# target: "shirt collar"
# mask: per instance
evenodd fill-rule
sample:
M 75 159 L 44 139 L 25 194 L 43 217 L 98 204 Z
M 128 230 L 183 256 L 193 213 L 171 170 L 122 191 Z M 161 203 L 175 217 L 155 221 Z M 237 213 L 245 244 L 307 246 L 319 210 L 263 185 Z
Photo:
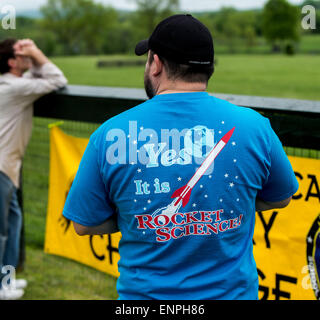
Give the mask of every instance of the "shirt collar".
M 207 97 L 209 97 L 209 94 L 205 91 L 201 91 L 199 92 L 191 92 L 173 93 L 163 94 L 157 95 L 152 98 L 152 100 L 161 100 L 165 101 L 180 100 L 199 99 Z

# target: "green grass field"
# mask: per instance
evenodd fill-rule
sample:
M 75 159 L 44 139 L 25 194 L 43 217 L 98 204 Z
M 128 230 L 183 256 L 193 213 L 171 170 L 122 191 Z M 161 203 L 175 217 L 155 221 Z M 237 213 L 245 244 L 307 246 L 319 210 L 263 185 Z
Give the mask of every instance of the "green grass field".
M 53 256 L 43 253 L 43 247 L 47 205 L 49 144 L 48 131 L 48 124 L 55 120 L 45 119 L 35 119 L 32 138 L 25 157 L 23 174 L 24 182 L 24 201 L 25 227 L 27 247 L 27 254 L 25 270 L 17 276 L 29 279 L 29 284 L 24 299 L 117 299 L 116 279 L 98 271 L 61 257 Z M 320 76 L 319 70 L 320 56 L 300 55 L 289 57 L 278 55 L 271 56 L 265 55 L 218 55 L 216 72 L 209 85 L 209 92 L 267 96 L 320 100 L 320 92 L 319 88 Z M 137 59 L 134 57 L 111 56 L 113 57 L 62 57 L 51 59 L 63 69 L 71 84 L 124 87 L 143 87 L 143 67 L 104 68 L 98 69 L 96 65 L 97 61 L 108 59 Z M 66 132 L 75 136 L 88 137 L 97 126 L 66 121 L 62 128 Z M 307 156 L 308 152 L 290 149 L 286 152 L 302 156 Z M 319 152 L 314 152 L 314 157 L 320 157 Z
M 248 95 L 277 97 L 316 100 L 320 100 L 320 92 L 319 88 L 320 78 L 319 65 L 320 67 L 320 55 L 298 55 L 291 57 L 280 55 L 217 55 L 216 71 L 209 83 L 208 91 L 218 93 L 239 94 Z M 53 61 L 64 70 L 71 84 L 102 86 L 139 88 L 143 88 L 143 78 L 144 68 L 140 66 L 134 67 L 121 67 L 97 68 L 96 65 L 99 60 L 111 59 L 109 57 L 81 57 L 70 57 L 54 58 Z M 135 59 L 135 57 L 112 56 L 112 59 Z
M 32 137 L 25 156 L 23 174 L 24 213 L 25 221 L 26 259 L 25 268 L 22 273 L 18 273 L 18 277 L 24 277 L 30 282 L 23 299 L 52 299 L 59 300 L 63 299 L 67 300 L 104 299 L 117 299 L 116 284 L 116 279 L 96 270 L 73 261 L 60 257 L 46 254 L 43 252 L 46 220 L 48 189 L 49 157 L 49 132 L 48 125 L 56 120 L 51 119 L 35 118 Z M 88 137 L 96 129 L 98 125 L 65 121 L 62 128 L 66 133 L 81 137 Z

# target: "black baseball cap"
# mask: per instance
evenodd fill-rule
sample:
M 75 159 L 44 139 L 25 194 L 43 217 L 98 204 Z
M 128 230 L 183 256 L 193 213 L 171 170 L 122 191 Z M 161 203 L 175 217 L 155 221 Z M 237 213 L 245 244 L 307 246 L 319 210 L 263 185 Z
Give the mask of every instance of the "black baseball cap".
M 151 50 L 163 57 L 176 63 L 197 66 L 212 66 L 214 59 L 214 51 L 213 40 L 210 32 L 207 27 L 198 20 L 189 14 L 177 14 L 179 15 L 174 15 L 164 20 L 158 24 L 149 39 L 143 40 L 138 43 L 135 49 L 136 55 L 140 56 Z

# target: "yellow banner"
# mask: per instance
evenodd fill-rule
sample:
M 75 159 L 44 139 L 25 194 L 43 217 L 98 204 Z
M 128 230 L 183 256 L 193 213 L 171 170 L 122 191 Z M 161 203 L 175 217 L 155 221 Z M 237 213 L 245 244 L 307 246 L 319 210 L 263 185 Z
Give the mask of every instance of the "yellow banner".
M 299 189 L 289 207 L 279 210 L 272 210 L 257 214 L 254 238 L 254 254 L 257 265 L 259 277 L 259 299 L 280 299 L 309 300 L 320 299 L 319 284 L 320 260 L 320 192 L 319 188 L 320 176 L 320 160 L 295 157 L 289 157 L 300 185 Z M 117 277 L 119 276 L 117 265 L 119 259 L 118 246 L 121 237 L 121 233 L 105 236 L 77 236 L 70 221 L 62 216 L 63 207 L 79 165 L 81 159 L 89 139 L 76 138 L 65 134 L 58 127 L 52 127 L 50 135 L 50 173 L 49 196 L 45 245 L 45 252 L 63 256 L 80 262 Z
M 319 188 L 320 176 L 320 160 L 288 156 L 299 182 L 299 189 L 289 206 L 280 210 L 273 210 L 257 213 L 254 237 L 254 253 L 259 275 L 259 298 L 276 300 L 280 299 L 309 300 L 320 299 L 319 284 L 320 258 L 320 192 Z
M 121 237 L 120 233 L 102 236 L 85 236 L 81 237 L 76 234 L 71 221 L 66 219 L 62 214 L 66 198 L 70 189 L 75 176 L 83 154 L 89 140 L 88 139 L 78 138 L 67 135 L 57 127 L 53 127 L 50 131 L 50 162 L 49 185 L 49 193 L 45 243 L 45 252 L 62 256 L 75 260 L 117 277 L 119 276 L 117 265 L 119 259 L 118 246 Z

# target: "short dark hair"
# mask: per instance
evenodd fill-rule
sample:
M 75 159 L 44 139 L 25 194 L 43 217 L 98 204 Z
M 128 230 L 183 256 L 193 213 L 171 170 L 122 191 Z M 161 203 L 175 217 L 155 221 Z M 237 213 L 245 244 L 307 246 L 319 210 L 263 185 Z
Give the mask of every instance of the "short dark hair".
M 186 82 L 193 83 L 208 83 L 209 79 L 210 79 L 214 72 L 214 63 L 210 66 L 193 66 L 181 64 L 169 60 L 150 50 L 149 64 L 153 63 L 154 54 L 157 54 L 159 58 L 163 63 L 165 67 L 169 80 L 182 80 Z
M 8 38 L 0 43 L 0 73 L 2 74 L 6 73 L 10 71 L 10 68 L 8 64 L 8 60 L 15 57 L 14 48 L 13 49 L 15 42 L 16 44 L 17 40 L 13 38 Z

